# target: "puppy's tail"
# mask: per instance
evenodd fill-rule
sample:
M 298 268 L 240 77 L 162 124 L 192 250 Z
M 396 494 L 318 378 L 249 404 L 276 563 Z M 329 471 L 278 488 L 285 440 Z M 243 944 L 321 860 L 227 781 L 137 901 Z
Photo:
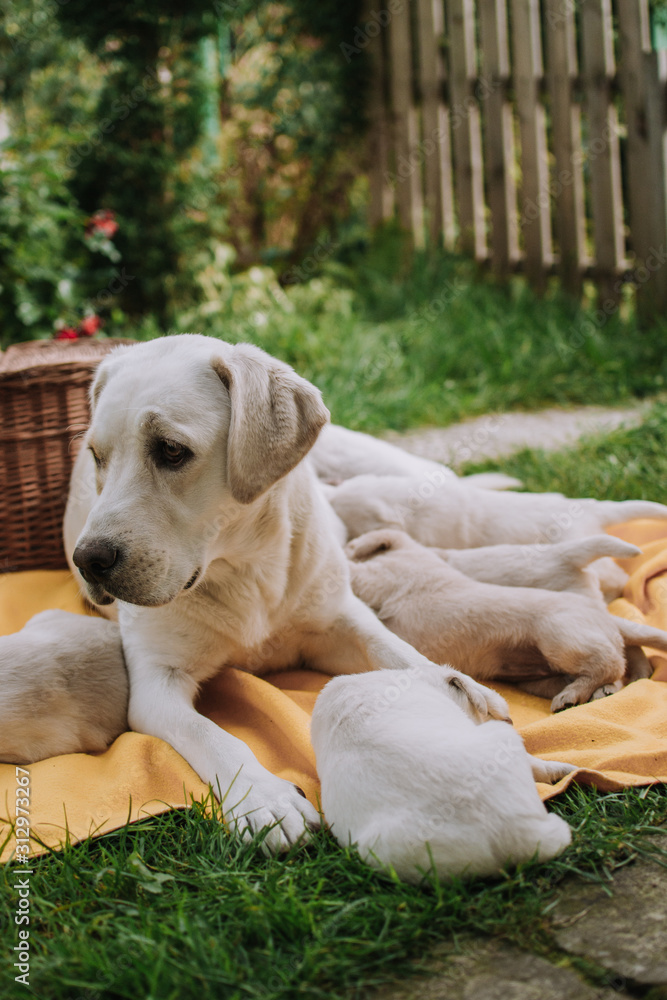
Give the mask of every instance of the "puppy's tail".
M 491 490 L 514 490 L 519 489 L 524 485 L 521 481 L 515 478 L 502 473 L 490 473 L 484 473 L 472 474 L 467 476 L 461 477 L 463 484 L 470 485 L 479 488 Z
M 604 526 L 636 519 L 667 519 L 667 506 L 656 502 L 646 501 L 624 501 L 620 502 L 608 501 L 599 501 L 595 511 L 599 517 L 600 523 Z
M 626 645 L 631 646 L 649 646 L 667 653 L 667 632 L 657 628 L 617 616 L 613 616 Z
M 573 569 L 582 569 L 591 562 L 602 557 L 625 558 L 641 555 L 641 549 L 634 545 L 612 536 L 604 534 L 600 534 L 586 538 L 561 543 L 562 555 Z

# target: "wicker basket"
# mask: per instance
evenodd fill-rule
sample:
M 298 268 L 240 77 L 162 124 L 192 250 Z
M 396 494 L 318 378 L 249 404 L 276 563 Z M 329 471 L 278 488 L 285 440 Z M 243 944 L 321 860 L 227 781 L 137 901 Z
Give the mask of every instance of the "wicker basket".
M 78 449 L 77 442 L 89 421 L 87 390 L 97 364 L 114 345 L 128 341 L 107 339 L 96 341 L 38 341 L 15 345 L 0 355 L 0 572 L 34 569 L 66 569 L 62 538 L 62 523 L 72 465 Z

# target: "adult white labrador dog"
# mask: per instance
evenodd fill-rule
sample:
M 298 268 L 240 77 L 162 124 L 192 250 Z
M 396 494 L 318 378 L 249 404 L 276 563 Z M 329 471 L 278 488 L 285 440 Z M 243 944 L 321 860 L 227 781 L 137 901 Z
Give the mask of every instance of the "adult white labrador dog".
M 384 627 L 369 608 L 353 595 L 338 523 L 317 482 L 313 467 L 304 459 L 329 416 L 318 390 L 283 364 L 251 345 L 233 345 L 198 335 L 178 335 L 112 351 L 100 366 L 91 390 L 92 420 L 74 469 L 65 522 L 65 550 L 88 598 L 99 607 L 116 603 L 130 685 L 129 722 L 132 729 L 167 740 L 220 795 L 226 819 L 243 834 L 274 825 L 264 841 L 270 849 L 282 849 L 302 838 L 319 820 L 317 812 L 292 784 L 267 772 L 244 743 L 197 713 L 192 705 L 199 685 L 228 664 L 261 673 L 302 663 L 332 675 L 423 666 L 430 662 Z M 507 717 L 507 705 L 498 695 L 451 668 L 441 667 L 450 695 L 477 721 Z

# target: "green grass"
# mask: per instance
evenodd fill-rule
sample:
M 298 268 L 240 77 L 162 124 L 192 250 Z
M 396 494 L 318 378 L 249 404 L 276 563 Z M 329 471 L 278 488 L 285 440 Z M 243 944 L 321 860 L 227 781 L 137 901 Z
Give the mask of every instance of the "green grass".
M 481 277 L 472 263 L 448 255 L 416 256 L 408 268 L 399 242 L 386 235 L 364 256 L 344 264 L 331 262 L 322 277 L 283 292 L 272 283 L 268 268 L 256 281 L 243 274 L 223 281 L 219 302 L 185 315 L 172 331 L 206 332 L 231 341 L 250 340 L 293 365 L 298 372 L 319 386 L 336 422 L 364 430 L 400 429 L 423 424 L 443 425 L 467 416 L 511 408 L 538 409 L 551 404 L 614 404 L 661 391 L 667 384 L 667 322 L 658 319 L 650 330 L 639 330 L 628 302 L 609 318 L 584 308 L 554 292 L 539 300 L 519 278 L 503 286 Z M 161 331 L 149 327 L 138 335 L 158 335 Z
M 458 471 L 474 472 L 492 470 L 501 470 L 520 479 L 527 490 L 534 492 L 555 490 L 574 497 L 588 496 L 607 500 L 645 499 L 666 502 L 665 487 L 667 483 L 667 403 L 657 402 L 652 406 L 639 427 L 617 430 L 607 435 L 584 438 L 574 448 L 551 452 L 525 449 L 501 461 L 468 464 Z
M 338 848 L 326 832 L 318 835 L 312 845 L 279 859 L 264 858 L 255 847 L 231 841 L 221 824 L 198 810 L 170 813 L 37 861 L 31 880 L 31 988 L 35 996 L 52 1000 L 119 998 L 155 1000 L 293 998 L 362 997 L 370 988 L 394 978 L 436 943 L 472 934 L 496 935 L 547 955 L 553 952 L 546 917 L 562 879 L 569 875 L 606 882 L 616 867 L 639 855 L 665 857 L 651 844 L 651 836 L 667 818 L 667 794 L 662 787 L 598 796 L 593 791 L 573 788 L 552 807 L 573 825 L 574 845 L 549 866 L 530 863 L 492 882 L 479 880 L 419 888 L 403 885 L 364 866 L 352 852 Z M 16 904 L 14 864 L 0 874 L 2 947 L 0 967 L 2 997 L 25 997 L 25 986 L 14 983 L 10 949 L 17 934 L 10 920 Z

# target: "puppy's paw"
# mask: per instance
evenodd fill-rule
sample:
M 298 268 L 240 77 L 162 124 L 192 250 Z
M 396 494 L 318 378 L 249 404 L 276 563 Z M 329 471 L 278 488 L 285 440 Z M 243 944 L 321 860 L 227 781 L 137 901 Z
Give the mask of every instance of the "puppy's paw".
M 450 676 L 446 677 L 447 687 L 447 692 L 474 721 L 480 723 L 494 719 L 511 723 L 509 708 L 504 698 L 495 692 L 466 675 L 457 672 Z
M 585 674 L 581 674 L 573 680 L 558 694 L 554 697 L 551 703 L 551 712 L 558 712 L 565 709 L 612 694 L 622 686 L 621 680 L 611 681 L 596 687 L 596 678 Z
M 548 783 L 554 783 L 576 770 L 576 766 L 564 762 L 543 760 L 531 755 L 530 760 L 534 780 L 537 782 Z
M 575 706 L 580 703 L 576 694 L 566 688 L 552 699 L 550 708 L 552 713 L 556 713 Z
M 223 808 L 224 819 L 231 829 L 245 841 L 250 841 L 260 831 L 269 828 L 260 846 L 265 854 L 274 854 L 286 851 L 296 844 L 308 842 L 311 831 L 318 829 L 321 821 L 318 813 L 297 787 L 284 780 L 268 774 L 268 780 L 263 776 L 250 786 L 241 800 L 235 799 L 236 782 L 225 797 Z
M 605 684 L 597 688 L 593 693 L 589 699 L 589 701 L 595 701 L 606 697 L 622 689 L 623 684 L 620 680 L 613 683 Z

